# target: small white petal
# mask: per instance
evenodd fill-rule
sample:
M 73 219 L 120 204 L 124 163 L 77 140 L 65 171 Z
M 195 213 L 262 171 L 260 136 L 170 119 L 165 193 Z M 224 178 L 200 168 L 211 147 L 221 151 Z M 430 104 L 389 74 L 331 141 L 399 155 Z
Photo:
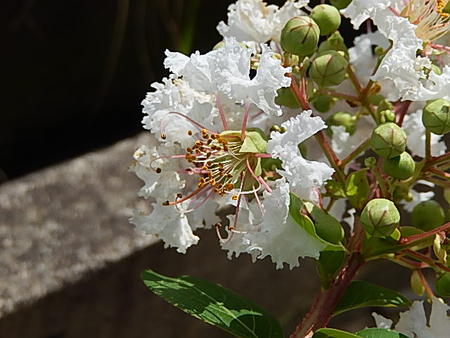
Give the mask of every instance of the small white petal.
M 374 319 L 377 327 L 380 328 L 387 329 L 391 329 L 393 322 L 393 321 L 378 314 L 374 312 L 373 314 L 372 312 L 372 316 Z
M 141 215 L 137 213 L 130 219 L 130 222 L 136 225 L 137 230 L 145 232 L 147 234 L 154 235 L 162 239 L 166 247 L 175 247 L 179 253 L 185 253 L 187 248 L 198 243 L 199 238 L 192 233 L 192 230 L 185 215 L 179 212 L 175 207 L 163 206 L 159 203 L 155 203 L 153 211 L 148 215 Z
M 296 1 L 290 0 L 286 1 L 283 7 L 279 8 L 275 5 L 271 5 L 267 6 L 262 0 L 239 0 L 228 7 L 228 20 L 227 24 L 222 21 L 218 24 L 217 29 L 224 38 L 233 37 L 240 41 L 254 41 L 258 43 L 263 43 L 272 40 L 279 41 L 282 29 L 288 20 L 295 16 L 303 14 L 300 8 L 308 4 L 309 0 L 300 0 Z

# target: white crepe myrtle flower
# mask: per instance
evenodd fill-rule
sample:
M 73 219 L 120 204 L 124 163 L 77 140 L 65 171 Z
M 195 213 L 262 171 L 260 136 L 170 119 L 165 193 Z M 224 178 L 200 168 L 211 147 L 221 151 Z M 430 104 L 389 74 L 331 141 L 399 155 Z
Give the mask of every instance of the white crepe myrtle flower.
M 413 113 L 406 115 L 403 125 L 403 129 L 407 135 L 407 146 L 413 154 L 421 157 L 425 157 L 425 148 L 426 130 L 422 122 L 422 110 L 420 109 Z M 431 156 L 438 156 L 444 154 L 446 151 L 446 145 L 444 141 L 442 136 L 431 133 Z
M 290 201 L 289 190 L 289 185 L 284 178 L 276 180 L 276 184 L 270 192 L 265 191 L 262 198 L 261 207 L 257 207 L 255 201 L 243 209 L 244 214 L 239 220 L 236 229 L 229 233 L 229 238 L 222 243 L 222 247 L 230 252 L 228 255 L 230 259 L 233 255 L 239 256 L 240 253 L 248 253 L 252 255 L 253 260 L 260 259 L 270 256 L 277 269 L 281 269 L 286 263 L 291 269 L 299 265 L 299 258 L 306 257 L 318 258 L 321 250 L 325 248 L 326 244 L 311 236 L 293 220 L 289 213 L 289 205 Z
M 262 46 L 262 52 L 258 59 L 252 58 L 254 50 L 244 47 L 233 38 L 227 39 L 222 47 L 202 55 L 197 52 L 188 57 L 180 53 L 166 52 L 167 57 L 164 63 L 167 68 L 176 75 L 181 77 L 188 83 L 191 88 L 203 93 L 215 94 L 221 93 L 237 103 L 250 102 L 266 113 L 278 116 L 282 114 L 281 108 L 274 101 L 277 94 L 276 90 L 282 87 L 289 87 L 291 79 L 285 76 L 291 69 L 282 66 L 280 60 L 274 57 L 274 53 L 268 46 Z M 250 76 L 251 64 L 258 60 L 257 74 L 252 78 Z
M 270 40 L 279 41 L 282 29 L 288 20 L 303 13 L 300 9 L 308 4 L 309 0 L 289 0 L 280 8 L 275 5 L 268 5 L 261 0 L 239 0 L 228 7 L 228 22 L 220 22 L 217 27 L 218 32 L 225 38 L 233 37 L 240 41 L 252 41 L 258 43 L 264 43 Z
M 341 13 L 350 18 L 356 29 L 361 23 L 370 18 L 377 26 L 379 31 L 392 42 L 392 46 L 387 52 L 372 79 L 378 81 L 391 81 L 394 91 L 390 93 L 389 98 L 395 100 L 401 98 L 412 101 L 435 99 L 445 96 L 450 90 L 450 67 L 446 65 L 442 70 L 442 74 L 437 74 L 432 68 L 431 56 L 436 48 L 445 50 L 449 47 L 435 45 L 433 42 L 447 34 L 450 26 L 447 13 L 442 11 L 442 0 L 412 0 L 408 1 L 396 0 L 355 0 Z
M 281 125 L 287 132 L 281 133 L 275 131 L 271 133 L 268 145 L 268 151 L 273 158 L 277 158 L 281 160 L 283 169 L 279 170 L 279 174 L 286 178 L 289 184 L 291 191 L 301 198 L 317 202 L 319 198 L 319 191 L 325 181 L 329 180 L 334 172 L 326 163 L 308 160 L 302 157 L 298 148 L 298 145 L 307 139 L 326 127 L 326 125 L 320 117 L 312 117 L 312 111 L 305 111 L 297 116 L 292 118 Z
M 423 301 L 415 301 L 409 310 L 400 314 L 400 319 L 393 329 L 409 337 L 430 338 L 436 338 L 447 337 L 450 331 L 450 318 L 447 313 L 450 307 L 439 298 L 433 297 L 432 302 L 432 308 L 429 320 L 427 319 L 423 305 Z M 374 313 L 374 317 L 377 327 L 384 328 L 390 328 L 392 321 Z

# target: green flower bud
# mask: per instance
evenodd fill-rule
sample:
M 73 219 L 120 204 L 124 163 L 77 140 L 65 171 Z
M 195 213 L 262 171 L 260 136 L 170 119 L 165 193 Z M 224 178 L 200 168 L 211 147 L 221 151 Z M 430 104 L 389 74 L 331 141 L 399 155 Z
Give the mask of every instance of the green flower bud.
M 448 204 L 450 204 L 450 188 L 446 188 L 445 190 L 444 188 L 444 197 Z
M 311 17 L 318 25 L 320 29 L 320 35 L 327 35 L 337 30 L 341 23 L 341 16 L 337 8 L 326 4 L 322 4 L 314 7 L 311 13 Z
M 395 230 L 400 220 L 400 215 L 395 205 L 392 201 L 381 198 L 370 200 L 364 208 L 361 215 L 361 222 L 365 230 L 374 237 L 389 237 Z
M 372 157 L 368 157 L 364 159 L 364 163 L 365 167 L 370 168 L 374 168 L 376 166 L 377 162 L 376 158 Z
M 404 151 L 400 156 L 384 160 L 383 167 L 383 171 L 387 174 L 395 178 L 403 179 L 403 180 L 407 179 L 413 175 L 415 170 L 415 162 L 411 156 L 411 155 Z
M 443 240 L 439 234 L 436 234 L 433 243 L 433 250 L 436 256 L 442 264 L 447 264 L 447 253 L 446 249 L 442 246 L 442 240 Z
M 351 2 L 353 0 L 330 0 L 330 3 L 338 9 L 343 9 L 347 7 Z
M 423 109 L 422 121 L 424 125 L 427 129 L 433 133 L 438 135 L 442 135 L 450 132 L 450 101 L 443 99 L 438 99 L 429 102 Z
M 275 98 L 275 103 L 281 106 L 285 106 L 291 108 L 299 108 L 299 104 L 295 96 L 290 88 L 281 88 L 277 91 L 278 95 Z
M 389 101 L 385 99 L 382 100 L 378 102 L 378 106 L 377 111 L 380 112 L 386 110 L 392 110 L 393 108 L 393 104 Z
M 320 32 L 318 25 L 310 18 L 306 16 L 301 16 L 299 17 L 294 17 L 287 22 L 282 31 L 281 38 L 281 45 L 284 51 L 301 56 L 305 56 L 313 54 L 317 48 Z
M 398 156 L 405 151 L 407 138 L 405 133 L 399 126 L 394 123 L 389 122 L 381 125 L 374 129 L 371 138 L 371 144 L 372 150 L 380 156 L 386 159 L 392 158 Z
M 335 103 L 335 99 L 333 97 L 326 95 L 317 95 L 313 98 L 312 103 L 315 109 L 319 112 L 323 113 L 328 112 Z
M 443 210 L 441 206 L 437 202 L 432 200 L 422 202 L 415 206 L 412 212 L 411 216 L 412 224 L 417 227 L 423 230 L 428 231 L 440 226 L 445 222 L 445 215 Z
M 344 52 L 347 57 L 348 55 L 348 49 L 343 38 L 339 32 L 340 31 L 336 31 L 328 37 L 328 39 L 322 42 L 319 46 L 318 52 L 321 53 L 331 50 L 340 51 Z
M 345 78 L 348 64 L 348 62 L 343 55 L 338 52 L 334 51 L 329 51 L 314 59 L 310 68 L 309 73 L 310 76 L 319 86 L 324 87 L 339 85 Z
M 425 288 L 419 274 L 417 270 L 413 270 L 415 271 L 412 271 L 410 279 L 410 285 L 413 292 L 419 296 L 421 296 L 424 294 L 425 290 Z
M 330 116 L 327 120 L 327 125 L 336 126 L 343 126 L 345 127 L 345 131 L 352 135 L 356 130 L 356 117 L 346 112 L 337 112 Z
M 446 272 L 440 276 L 436 281 L 436 290 L 438 294 L 439 295 L 443 297 L 450 297 L 450 272 Z
M 381 123 L 394 122 L 395 120 L 395 113 L 391 110 L 384 110 L 379 112 L 379 119 Z
M 380 114 L 380 119 L 381 123 L 391 122 L 395 122 L 395 113 L 391 110 L 382 110 L 384 111 L 380 111 L 379 116 Z
M 379 56 L 383 56 L 384 55 L 386 51 L 383 47 L 379 46 L 376 46 L 374 50 L 375 54 L 375 55 Z

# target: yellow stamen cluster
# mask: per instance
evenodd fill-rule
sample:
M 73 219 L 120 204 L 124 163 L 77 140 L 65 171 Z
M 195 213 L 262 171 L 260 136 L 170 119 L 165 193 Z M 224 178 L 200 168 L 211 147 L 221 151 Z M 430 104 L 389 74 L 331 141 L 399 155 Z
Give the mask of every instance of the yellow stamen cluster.
M 450 24 L 450 15 L 444 11 L 447 3 L 443 0 L 409 0 L 400 14 L 402 16 L 408 18 L 411 23 L 417 26 L 416 31 L 416 35 L 426 43 L 432 42 L 447 34 L 449 32 Z
M 241 177 L 241 173 L 246 170 L 246 161 L 248 154 L 239 153 L 243 141 L 241 140 L 240 135 L 234 134 L 219 134 L 211 133 L 206 130 L 201 130 L 202 139 L 196 140 L 193 146 L 186 149 L 186 153 L 185 157 L 188 162 L 192 163 L 194 168 L 187 170 L 200 176 L 198 182 L 198 188 L 202 188 L 210 185 L 217 194 L 222 195 L 234 189 Z

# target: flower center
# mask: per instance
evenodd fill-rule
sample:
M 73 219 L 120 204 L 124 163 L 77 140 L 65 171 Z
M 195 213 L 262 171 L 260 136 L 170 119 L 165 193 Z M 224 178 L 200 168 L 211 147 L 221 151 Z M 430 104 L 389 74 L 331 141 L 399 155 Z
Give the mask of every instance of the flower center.
M 401 16 L 408 18 L 411 23 L 417 26 L 416 31 L 416 35 L 425 42 L 432 42 L 447 34 L 450 26 L 450 3 L 445 0 L 409 0 L 403 9 L 400 13 Z
M 183 171 L 188 174 L 198 176 L 198 181 L 196 190 L 184 197 L 179 193 L 176 200 L 172 202 L 167 201 L 163 205 L 175 205 L 192 198 L 197 194 L 201 195 L 208 191 L 207 195 L 210 196 L 213 192 L 222 196 L 237 188 L 237 194 L 232 197 L 236 201 L 240 195 L 257 193 L 262 185 L 267 186 L 261 176 L 262 172 L 261 167 L 261 157 L 268 157 L 265 153 L 267 142 L 259 131 L 248 130 L 244 133 L 241 131 L 225 131 L 219 134 L 203 129 L 201 132 L 201 139 L 196 140 L 192 147 L 187 148 L 184 156 L 186 161 L 192 165 Z M 188 135 L 192 135 L 192 131 L 188 131 Z

